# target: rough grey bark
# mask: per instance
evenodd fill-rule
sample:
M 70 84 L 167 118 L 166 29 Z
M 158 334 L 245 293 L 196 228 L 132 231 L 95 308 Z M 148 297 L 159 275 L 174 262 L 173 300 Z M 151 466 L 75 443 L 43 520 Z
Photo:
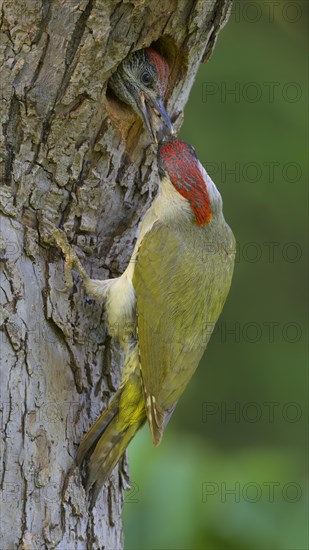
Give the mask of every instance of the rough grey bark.
M 184 107 L 200 62 L 209 57 L 219 30 L 225 21 L 231 0 L 135 0 L 119 2 L 108 0 L 3 0 L 1 11 L 1 154 L 0 158 L 1 190 L 1 411 L 2 445 L 1 548 L 121 549 L 123 544 L 121 517 L 124 487 L 128 478 L 125 463 L 115 471 L 91 513 L 74 459 L 81 436 L 88 429 L 119 384 L 122 357 L 106 336 L 103 305 L 87 298 L 77 276 L 72 291 L 64 290 L 63 259 L 49 232 L 50 223 L 64 229 L 92 277 L 118 276 L 126 265 L 132 251 L 137 225 L 157 190 L 156 151 L 138 118 L 107 91 L 107 81 L 119 63 L 131 51 L 155 44 L 171 65 L 171 75 L 168 96 L 168 110 L 179 129 Z

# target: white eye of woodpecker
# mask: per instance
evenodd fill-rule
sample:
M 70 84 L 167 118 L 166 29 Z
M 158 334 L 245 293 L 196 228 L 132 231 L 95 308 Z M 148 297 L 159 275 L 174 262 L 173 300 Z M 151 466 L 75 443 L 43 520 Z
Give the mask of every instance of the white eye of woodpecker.
M 147 72 L 143 72 L 141 76 L 141 82 L 145 85 L 147 86 L 150 85 L 152 78 L 151 80 L 151 75 Z

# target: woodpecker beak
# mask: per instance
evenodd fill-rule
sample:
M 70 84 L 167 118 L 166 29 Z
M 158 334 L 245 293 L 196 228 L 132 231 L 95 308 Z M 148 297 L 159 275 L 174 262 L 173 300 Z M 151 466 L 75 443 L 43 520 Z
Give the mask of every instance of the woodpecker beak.
M 156 99 L 148 95 L 143 92 L 141 92 L 139 96 L 139 106 L 145 123 L 156 144 L 158 141 L 158 134 L 162 135 L 169 134 L 175 134 L 172 124 L 161 99 Z

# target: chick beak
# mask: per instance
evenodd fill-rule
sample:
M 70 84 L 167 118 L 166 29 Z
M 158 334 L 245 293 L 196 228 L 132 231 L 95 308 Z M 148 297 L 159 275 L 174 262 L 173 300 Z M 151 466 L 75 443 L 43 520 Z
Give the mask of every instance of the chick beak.
M 158 134 L 162 135 L 169 134 L 175 134 L 172 124 L 164 106 L 162 99 L 156 99 L 152 97 L 141 92 L 139 98 L 139 102 L 140 110 L 142 114 L 144 121 L 156 144 L 158 141 Z

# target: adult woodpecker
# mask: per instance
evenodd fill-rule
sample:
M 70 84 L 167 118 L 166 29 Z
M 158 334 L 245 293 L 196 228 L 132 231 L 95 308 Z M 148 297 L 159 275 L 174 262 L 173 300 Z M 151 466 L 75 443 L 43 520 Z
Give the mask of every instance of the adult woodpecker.
M 173 133 L 173 127 L 165 108 L 163 99 L 167 89 L 169 74 L 169 67 L 165 59 L 157 52 L 151 48 L 147 48 L 132 53 L 120 64 L 117 70 L 111 77 L 109 81 L 109 86 L 121 100 L 132 107 L 135 112 L 141 116 L 154 141 L 157 142 L 157 132 L 161 129 L 162 121 L 165 128 L 165 133 Z
M 107 321 L 110 335 L 118 339 L 125 352 L 125 361 L 121 384 L 109 405 L 85 436 L 78 449 L 77 460 L 79 465 L 89 454 L 87 489 L 95 483 L 95 495 L 107 479 L 137 431 L 148 421 L 154 446 L 159 444 L 168 421 L 178 401 L 199 363 L 228 294 L 231 282 L 234 264 L 235 239 L 223 216 L 221 197 L 215 185 L 200 163 L 192 146 L 176 138 L 171 138 L 159 147 L 158 163 L 161 180 L 160 192 L 143 218 L 134 251 L 129 265 L 119 278 L 102 281 L 89 279 L 77 258 L 59 232 L 53 234 L 66 255 L 68 271 L 75 265 L 82 276 L 88 293 L 97 298 L 105 299 Z

